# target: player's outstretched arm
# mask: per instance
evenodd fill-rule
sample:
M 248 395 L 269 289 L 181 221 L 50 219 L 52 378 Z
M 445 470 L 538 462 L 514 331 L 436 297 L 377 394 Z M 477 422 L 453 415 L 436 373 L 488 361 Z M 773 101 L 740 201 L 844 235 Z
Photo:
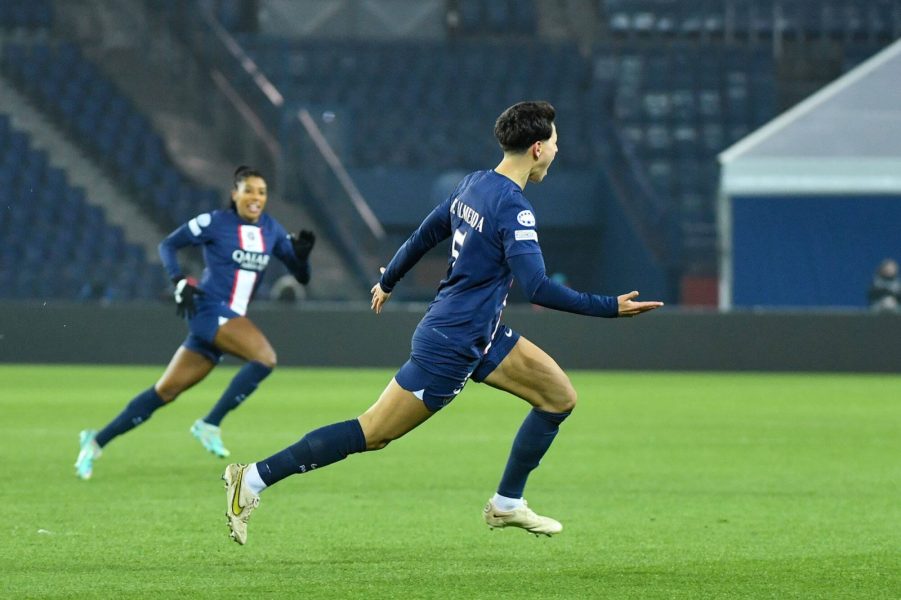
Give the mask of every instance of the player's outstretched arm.
M 638 295 L 637 291 L 615 297 L 594 294 L 573 290 L 547 277 L 541 252 L 516 255 L 508 258 L 508 263 L 514 276 L 523 288 L 532 303 L 557 310 L 590 316 L 611 318 L 623 316 L 630 317 L 662 306 L 663 302 L 637 302 L 633 300 Z
M 391 293 L 383 290 L 379 282 L 376 283 L 371 290 L 372 297 L 371 304 L 371 308 L 376 314 L 380 314 L 383 305 L 390 299 Z M 385 268 L 383 267 L 379 269 L 381 273 L 385 273 Z
M 658 301 L 633 301 L 639 295 L 639 291 L 632 291 L 628 293 L 617 296 L 618 306 L 618 316 L 623 317 L 633 317 L 639 314 L 661 307 L 665 303 Z

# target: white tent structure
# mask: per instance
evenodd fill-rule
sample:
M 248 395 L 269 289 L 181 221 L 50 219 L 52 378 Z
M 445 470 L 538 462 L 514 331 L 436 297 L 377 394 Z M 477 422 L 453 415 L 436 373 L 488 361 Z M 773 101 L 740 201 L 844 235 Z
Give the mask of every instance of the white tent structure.
M 897 42 L 720 154 L 721 180 L 718 204 L 718 229 L 720 244 L 719 304 L 721 309 L 798 306 L 865 306 L 866 288 L 877 262 L 886 255 L 901 258 L 901 40 Z

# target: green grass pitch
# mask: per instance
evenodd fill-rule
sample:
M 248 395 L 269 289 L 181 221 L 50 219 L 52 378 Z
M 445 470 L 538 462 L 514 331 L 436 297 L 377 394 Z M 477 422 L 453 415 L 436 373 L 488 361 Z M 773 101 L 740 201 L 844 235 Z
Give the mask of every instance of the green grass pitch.
M 187 430 L 210 407 L 235 370 L 224 366 L 140 428 L 110 443 L 90 482 L 77 481 L 72 470 L 79 428 L 102 425 L 161 373 L 160 367 L 63 367 L 0 365 L 0 420 L 3 465 L 0 597 L 137 598 L 185 597 L 410 598 L 901 598 L 901 376 L 633 373 L 573 372 L 581 403 L 526 488 L 531 506 L 565 523 L 561 536 L 538 539 L 519 530 L 488 530 L 479 512 L 498 480 L 513 436 L 527 409 L 523 402 L 472 382 L 448 409 L 382 452 L 354 456 L 330 468 L 290 478 L 267 492 L 250 522 L 248 544 L 241 548 L 227 538 L 221 473 L 225 463 L 204 452 Z M 392 374 L 387 370 L 279 369 L 223 424 L 224 438 L 237 462 L 264 458 L 318 426 L 356 416 L 376 398 Z

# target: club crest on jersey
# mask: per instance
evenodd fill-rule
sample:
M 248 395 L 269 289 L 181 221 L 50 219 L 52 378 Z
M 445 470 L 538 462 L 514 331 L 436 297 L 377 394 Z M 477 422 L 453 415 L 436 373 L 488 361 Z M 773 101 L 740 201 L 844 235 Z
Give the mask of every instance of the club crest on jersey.
M 484 218 L 474 209 L 459 200 L 459 197 L 453 200 L 450 209 L 450 213 L 461 219 L 468 224 L 475 230 L 481 233 L 484 225 Z
M 529 210 L 524 210 L 517 214 L 517 221 L 522 225 L 528 227 L 534 227 L 536 222 L 533 213 Z
M 233 260 L 238 264 L 241 269 L 257 271 L 263 271 L 267 268 L 270 256 L 263 253 L 248 251 L 240 249 L 235 249 L 232 254 Z

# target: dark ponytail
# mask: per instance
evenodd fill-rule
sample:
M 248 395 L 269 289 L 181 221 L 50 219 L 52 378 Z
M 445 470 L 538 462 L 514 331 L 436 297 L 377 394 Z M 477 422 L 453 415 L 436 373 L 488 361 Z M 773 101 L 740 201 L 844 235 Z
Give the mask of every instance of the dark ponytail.
M 265 178 L 259 171 L 252 167 L 244 165 L 237 167 L 233 177 L 235 190 L 241 182 L 250 177 L 257 177 L 265 180 Z

